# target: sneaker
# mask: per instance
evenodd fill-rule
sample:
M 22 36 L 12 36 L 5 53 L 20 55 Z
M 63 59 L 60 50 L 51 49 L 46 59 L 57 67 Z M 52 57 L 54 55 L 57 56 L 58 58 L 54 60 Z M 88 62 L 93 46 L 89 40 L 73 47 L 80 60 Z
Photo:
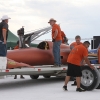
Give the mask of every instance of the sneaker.
M 22 79 L 26 79 L 24 77 L 20 77 Z
M 20 74 L 20 78 L 22 79 L 25 79 L 22 74 L 21 76 Z
M 75 80 L 73 84 L 70 85 L 75 86 L 77 85 L 77 84 Z
M 82 92 L 87 91 L 81 88 L 77 88 L 76 91 L 78 92 Z
M 68 91 L 67 88 L 67 86 L 63 86 L 63 90 Z
M 15 76 L 14 79 L 17 79 Z
M 15 75 L 14 79 L 17 79 L 17 75 Z

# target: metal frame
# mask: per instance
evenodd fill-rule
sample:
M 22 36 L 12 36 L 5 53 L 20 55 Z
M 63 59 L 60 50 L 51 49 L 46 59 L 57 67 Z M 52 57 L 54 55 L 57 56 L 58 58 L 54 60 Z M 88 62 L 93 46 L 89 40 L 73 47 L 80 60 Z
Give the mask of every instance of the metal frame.
M 1 73 L 0 71 L 0 75 L 38 75 L 51 74 L 55 74 L 56 75 L 60 73 L 61 72 L 66 72 L 67 68 L 67 66 L 59 67 L 55 68 L 57 67 L 53 67 L 50 65 L 45 65 L 43 66 L 36 66 L 33 68 L 24 68 L 18 69 L 20 68 L 12 69 L 0 69 Z
M 67 69 L 68 66 L 66 65 L 61 66 L 63 67 L 52 67 L 52 65 L 43 65 L 41 66 L 34 66 L 34 68 L 28 68 L 24 67 L 20 69 L 21 68 L 9 69 L 0 69 L 0 75 L 41 75 L 48 74 L 57 76 L 58 75 L 62 73 L 66 73 Z M 100 69 L 100 64 L 91 64 L 94 65 L 95 68 Z M 86 64 L 85 66 L 87 66 Z
M 24 40 L 26 40 L 26 42 L 29 38 L 30 42 L 31 42 L 35 40 L 41 36 L 50 32 L 51 31 L 51 27 L 52 26 L 41 29 L 35 31 L 24 35 Z
M 35 40 L 41 36 L 50 32 L 51 30 L 51 26 L 41 29 L 35 31 L 24 35 L 22 36 L 19 35 L 19 42 L 20 48 L 23 48 L 30 47 L 31 42 Z M 27 43 L 28 46 L 26 46 Z

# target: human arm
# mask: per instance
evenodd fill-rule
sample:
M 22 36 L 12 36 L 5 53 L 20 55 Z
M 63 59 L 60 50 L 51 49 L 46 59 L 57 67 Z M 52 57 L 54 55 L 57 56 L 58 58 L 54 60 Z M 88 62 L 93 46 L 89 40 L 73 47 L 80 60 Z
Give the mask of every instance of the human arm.
M 70 46 L 71 51 L 75 46 L 73 42 Z
M 85 56 L 84 59 L 85 61 L 91 69 L 95 69 L 94 68 L 93 64 L 92 66 L 88 58 Z
M 81 63 L 81 66 L 84 66 L 86 63 L 84 59 L 83 59 Z
M 6 29 L 2 29 L 2 32 L 4 40 L 4 44 L 6 44 L 6 32 L 7 30 Z
M 88 65 L 91 69 L 95 69 L 94 68 L 93 64 L 92 66 L 88 58 L 88 50 L 86 48 L 82 48 L 83 52 L 82 55 L 83 53 L 83 58 L 85 61 L 87 65 L 88 63 Z
M 58 34 L 58 30 L 56 29 L 54 33 L 52 42 L 55 42 L 55 40 Z
M 64 38 L 64 42 L 68 44 L 68 39 L 65 35 Z
M 55 39 L 56 38 L 58 34 L 58 30 L 56 29 L 54 33 L 53 39 Z
M 4 22 L 3 25 L 2 29 L 2 33 L 4 41 L 4 44 L 6 44 L 7 39 L 6 38 L 7 36 L 8 24 Z

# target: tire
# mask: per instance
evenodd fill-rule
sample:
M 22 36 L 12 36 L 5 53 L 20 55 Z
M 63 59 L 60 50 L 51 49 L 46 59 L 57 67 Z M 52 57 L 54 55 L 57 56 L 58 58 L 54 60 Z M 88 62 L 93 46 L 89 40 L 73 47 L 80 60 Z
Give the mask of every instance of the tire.
M 50 78 L 52 76 L 47 75 L 43 75 L 44 78 Z
M 100 82 L 100 73 L 98 69 L 96 69 L 96 70 L 98 77 L 98 81 L 95 87 L 95 89 L 99 86 Z
M 99 86 L 95 89 L 100 89 L 100 83 Z
M 100 89 L 100 81 L 99 84 L 96 88 L 96 89 Z M 98 69 L 99 73 L 99 77 L 100 75 L 100 69 Z
M 89 91 L 94 89 L 98 87 L 100 82 L 99 80 L 100 78 L 99 72 L 96 68 L 93 70 L 89 67 L 88 66 L 84 66 L 83 68 L 82 66 L 82 72 L 81 85 L 82 88 Z
M 30 78 L 33 79 L 38 79 L 39 75 L 30 75 Z

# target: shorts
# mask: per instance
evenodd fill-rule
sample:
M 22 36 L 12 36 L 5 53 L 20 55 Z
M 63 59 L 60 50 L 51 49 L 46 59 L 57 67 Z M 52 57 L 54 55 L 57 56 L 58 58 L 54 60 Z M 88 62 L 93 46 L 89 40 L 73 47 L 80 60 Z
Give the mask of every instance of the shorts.
M 79 77 L 83 76 L 82 75 L 81 67 L 80 66 L 69 63 L 68 64 L 67 76 Z
M 5 45 L 4 43 L 0 41 L 0 56 L 5 57 L 6 57 L 7 53 L 6 43 Z

